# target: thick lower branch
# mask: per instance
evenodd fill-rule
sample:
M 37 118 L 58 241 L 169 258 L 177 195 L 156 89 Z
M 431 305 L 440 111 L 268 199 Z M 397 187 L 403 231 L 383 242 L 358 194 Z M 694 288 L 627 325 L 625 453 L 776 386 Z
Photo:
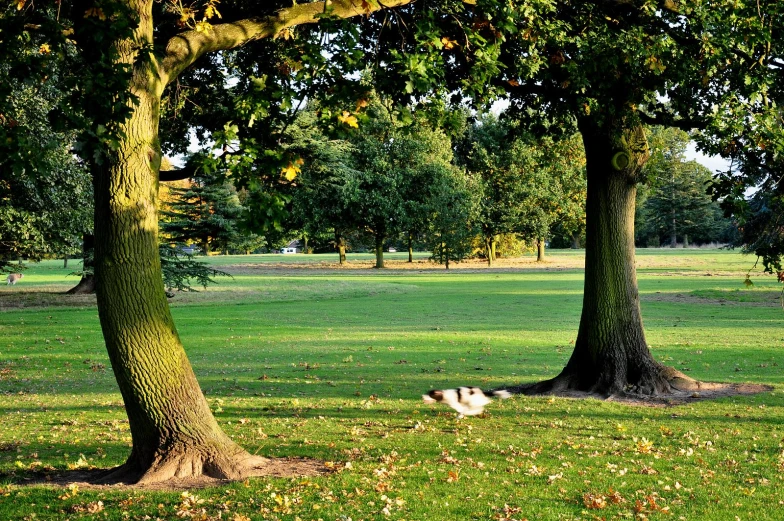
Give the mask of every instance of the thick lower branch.
M 339 18 L 349 18 L 368 14 L 382 9 L 402 6 L 410 3 L 414 0 L 392 0 L 361 2 L 354 0 L 333 0 L 299 4 L 295 3 L 291 8 L 283 9 L 271 16 L 238 20 L 233 22 L 214 25 L 207 31 L 188 30 L 174 37 L 166 45 L 166 53 L 160 65 L 160 74 L 164 85 L 170 83 L 183 71 L 205 54 L 211 52 L 236 48 L 253 41 L 276 36 L 286 29 L 306 24 L 319 23 L 319 16 L 327 12 Z

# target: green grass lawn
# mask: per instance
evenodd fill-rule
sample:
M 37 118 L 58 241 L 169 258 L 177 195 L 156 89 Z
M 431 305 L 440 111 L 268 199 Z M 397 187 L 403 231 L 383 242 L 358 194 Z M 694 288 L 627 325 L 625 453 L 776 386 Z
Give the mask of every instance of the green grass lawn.
M 577 330 L 582 297 L 582 252 L 555 251 L 543 267 L 527 261 L 486 269 L 478 262 L 447 271 L 420 260 L 413 269 L 401 269 L 405 253 L 390 254 L 392 270 L 368 270 L 372 256 L 350 255 L 349 269 L 332 269 L 336 256 L 266 255 L 208 258 L 210 263 L 235 275 L 202 292 L 177 296 L 171 303 L 176 323 L 205 394 L 224 430 L 252 452 L 272 456 L 304 456 L 326 460 L 336 473 L 305 479 L 258 479 L 184 493 L 119 489 L 73 490 L 23 485 L 39 472 L 120 465 L 129 452 L 130 432 L 102 340 L 93 297 L 66 298 L 58 294 L 77 282 L 59 260 L 32 265 L 19 285 L 0 289 L 0 519 L 145 519 L 428 520 L 596 520 L 601 519 L 784 520 L 784 313 L 778 301 L 781 286 L 773 276 L 753 275 L 750 289 L 742 283 L 754 259 L 718 250 L 639 250 L 638 274 L 648 341 L 656 358 L 700 380 L 772 384 L 773 392 L 665 408 L 638 407 L 596 400 L 516 397 L 489 405 L 486 416 L 457 420 L 449 408 L 422 404 L 420 395 L 430 389 L 466 385 L 490 387 L 536 381 L 556 375 L 570 355 Z

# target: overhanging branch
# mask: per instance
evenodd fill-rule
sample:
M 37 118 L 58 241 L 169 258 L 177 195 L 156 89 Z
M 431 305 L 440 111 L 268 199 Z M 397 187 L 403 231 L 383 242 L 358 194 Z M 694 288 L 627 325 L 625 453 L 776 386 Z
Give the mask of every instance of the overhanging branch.
M 188 30 L 171 38 L 167 44 L 166 51 L 161 63 L 160 72 L 164 85 L 172 81 L 184 70 L 206 53 L 236 48 L 253 41 L 276 36 L 286 29 L 302 25 L 316 23 L 327 7 L 330 15 L 342 18 L 348 18 L 368 14 L 383 9 L 398 7 L 412 3 L 415 0 L 372 0 L 365 2 L 358 0 L 326 0 L 311 3 L 297 4 L 290 8 L 280 10 L 272 16 L 244 19 L 233 22 L 213 25 L 209 31 Z
M 196 169 L 192 166 L 186 166 L 186 168 L 163 171 L 162 169 L 159 173 L 159 182 L 171 182 L 184 180 L 192 178 L 195 174 Z
M 707 128 L 707 123 L 704 119 L 698 118 L 677 118 L 672 114 L 659 111 L 651 114 L 639 110 L 637 113 L 641 121 L 648 125 L 656 125 L 670 127 L 674 127 L 685 131 L 700 130 Z

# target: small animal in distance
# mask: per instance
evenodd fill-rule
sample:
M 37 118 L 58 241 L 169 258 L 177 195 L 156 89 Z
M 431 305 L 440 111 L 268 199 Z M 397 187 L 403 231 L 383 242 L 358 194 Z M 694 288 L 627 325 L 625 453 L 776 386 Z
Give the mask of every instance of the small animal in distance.
M 482 414 L 485 406 L 491 402 L 491 397 L 496 397 L 502 399 L 510 398 L 511 394 L 507 390 L 484 391 L 477 387 L 459 387 L 455 389 L 432 390 L 422 396 L 424 402 L 429 404 L 436 403 L 442 403 L 451 407 L 458 413 L 458 418 Z
M 19 273 L 10 273 L 7 277 L 6 282 L 7 280 L 7 285 L 15 285 L 17 281 L 23 278 L 23 274 Z

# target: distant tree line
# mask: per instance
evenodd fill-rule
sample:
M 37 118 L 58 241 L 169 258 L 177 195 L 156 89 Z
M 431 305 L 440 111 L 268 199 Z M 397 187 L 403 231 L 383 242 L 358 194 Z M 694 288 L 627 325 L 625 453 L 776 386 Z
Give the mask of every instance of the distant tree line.
M 164 242 L 195 245 L 201 253 L 241 253 L 277 251 L 296 238 L 304 252 L 337 252 L 339 263 L 346 263 L 346 251 L 373 251 L 377 267 L 383 267 L 385 249 L 407 250 L 411 262 L 414 250 L 429 250 L 434 260 L 445 265 L 469 257 L 483 257 L 491 267 L 497 257 L 533 249 L 543 261 L 545 245 L 580 248 L 585 232 L 585 159 L 580 137 L 535 138 L 505 119 L 488 113 L 471 118 L 467 111 L 437 111 L 420 116 L 397 112 L 375 98 L 361 111 L 345 116 L 352 131 L 337 134 L 322 124 L 317 103 L 302 112 L 290 127 L 285 153 L 295 159 L 281 170 L 282 183 L 275 187 L 275 198 L 235 186 L 229 169 L 211 156 L 183 185 L 169 187 L 164 195 L 161 228 Z M 680 130 L 655 127 L 649 131 L 653 154 L 645 169 L 646 182 L 639 185 L 635 240 L 640 247 L 731 242 L 737 234 L 735 224 L 707 194 L 712 174 L 701 164 L 684 159 L 690 135 Z M 252 217 L 266 212 L 279 217 L 260 223 Z M 264 209 L 271 203 L 282 207 Z

